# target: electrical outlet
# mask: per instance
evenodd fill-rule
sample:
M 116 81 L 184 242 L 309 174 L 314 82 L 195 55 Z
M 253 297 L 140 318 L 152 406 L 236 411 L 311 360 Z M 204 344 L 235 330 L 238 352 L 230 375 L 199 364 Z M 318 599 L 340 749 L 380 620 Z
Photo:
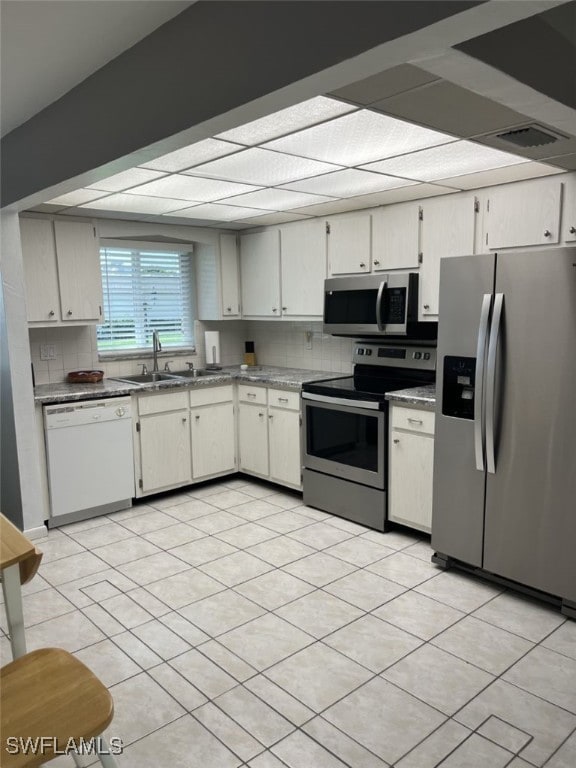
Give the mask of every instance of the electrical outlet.
M 44 344 L 40 346 L 40 360 L 56 360 L 56 354 L 55 345 L 51 344 Z

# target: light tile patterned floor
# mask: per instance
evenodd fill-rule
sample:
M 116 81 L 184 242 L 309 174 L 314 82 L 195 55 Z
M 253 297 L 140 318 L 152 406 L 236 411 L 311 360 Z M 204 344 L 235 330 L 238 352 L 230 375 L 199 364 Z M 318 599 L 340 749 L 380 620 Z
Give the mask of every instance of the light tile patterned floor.
M 45 557 L 37 577 L 24 588 L 28 649 L 57 644 L 75 653 L 111 688 L 117 713 L 107 735 L 122 737 L 126 751 L 118 759 L 119 768 L 339 768 L 436 768 L 531 768 L 573 768 L 576 764 L 576 622 L 568 621 L 554 609 L 456 571 L 444 572 L 431 563 L 429 540 L 402 529 L 383 535 L 302 505 L 302 496 L 242 476 L 147 500 L 130 510 L 53 530 L 40 545 Z M 10 658 L 3 613 L 0 640 L 4 660 Z M 61 757 L 49 765 L 72 766 L 72 760 Z

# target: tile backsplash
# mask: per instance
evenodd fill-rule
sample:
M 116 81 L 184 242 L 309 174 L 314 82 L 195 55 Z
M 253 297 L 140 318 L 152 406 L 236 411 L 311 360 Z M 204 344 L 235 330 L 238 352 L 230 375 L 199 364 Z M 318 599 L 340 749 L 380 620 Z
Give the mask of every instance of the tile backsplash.
M 197 353 L 175 357 L 169 354 L 163 355 L 161 361 L 161 369 L 166 359 L 174 358 L 173 368 L 184 367 L 184 360 L 192 360 L 196 367 L 204 367 L 205 361 L 204 330 L 215 330 L 220 331 L 221 365 L 235 365 L 243 362 L 244 341 L 251 340 L 255 342 L 257 364 L 347 373 L 352 371 L 351 357 L 353 340 L 334 337 L 322 333 L 322 322 L 233 321 L 211 322 L 196 321 L 195 329 Z M 139 373 L 144 362 L 150 368 L 150 358 L 109 361 L 98 360 L 95 326 L 59 327 L 50 328 L 32 328 L 29 332 L 29 337 L 36 384 L 65 382 L 67 372 L 79 369 L 102 369 L 107 377 Z M 46 361 L 40 359 L 40 345 L 53 345 L 55 359 Z

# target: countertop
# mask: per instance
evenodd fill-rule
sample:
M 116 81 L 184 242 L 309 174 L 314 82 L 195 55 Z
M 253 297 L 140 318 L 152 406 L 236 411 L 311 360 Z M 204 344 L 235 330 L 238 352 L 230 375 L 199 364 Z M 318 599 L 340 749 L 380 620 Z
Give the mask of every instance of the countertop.
M 176 388 L 188 387 L 193 388 L 222 385 L 232 381 L 236 381 L 291 390 L 299 391 L 304 382 L 335 377 L 334 373 L 294 368 L 284 368 L 272 366 L 259 366 L 253 369 L 241 370 L 239 366 L 226 366 L 210 375 L 184 380 L 179 379 L 167 380 L 143 385 L 129 384 L 106 378 L 99 383 L 89 384 L 71 384 L 64 382 L 35 386 L 34 393 L 36 404 L 46 404 L 112 397 Z
M 389 392 L 385 395 L 387 400 L 408 405 L 414 405 L 420 408 L 430 410 L 434 410 L 436 403 L 436 388 L 435 384 L 428 385 Z

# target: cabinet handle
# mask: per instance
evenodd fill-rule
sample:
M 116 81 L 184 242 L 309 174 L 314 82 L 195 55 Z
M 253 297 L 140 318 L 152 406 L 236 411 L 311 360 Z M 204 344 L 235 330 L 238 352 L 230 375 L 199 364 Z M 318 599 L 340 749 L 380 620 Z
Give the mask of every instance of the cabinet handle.
M 572 234 L 576 234 L 576 228 L 575 226 L 571 226 L 569 230 L 569 233 Z
M 227 312 L 231 312 L 232 311 L 231 307 L 227 307 L 226 310 Z
M 547 229 L 544 232 L 544 237 L 548 238 L 551 237 L 551 231 Z
M 359 268 L 365 268 L 365 266 L 366 266 L 364 262 L 361 262 L 359 266 L 361 267 Z
M 256 397 L 256 393 L 253 393 L 249 392 L 248 394 L 247 392 L 247 397 L 251 398 L 255 398 Z
M 259 417 L 263 417 L 264 415 L 264 413 L 263 412 L 259 412 Z
M 288 403 L 288 398 L 280 397 L 278 397 L 278 401 Z
M 401 441 L 397 438 L 392 440 L 394 444 L 399 444 L 400 442 Z
M 428 304 L 424 304 L 423 307 L 425 310 L 429 310 L 430 309 L 430 305 Z
M 269 414 L 268 417 L 271 421 L 273 419 L 273 415 L 271 414 Z
M 285 306 L 283 306 L 282 309 L 282 311 L 285 311 L 283 312 L 287 311 L 287 307 Z
M 195 415 L 196 422 L 197 421 L 201 420 L 200 419 L 200 415 Z
M 187 422 L 187 418 L 185 417 L 182 418 L 182 423 L 186 423 Z
M 71 310 L 68 310 L 67 312 L 67 316 L 71 316 L 73 314 Z
M 416 424 L 423 424 L 423 422 L 421 419 L 417 419 L 408 417 L 408 422 Z
M 380 265 L 380 261 L 378 260 L 374 260 L 373 263 L 375 266 L 379 266 Z
M 55 314 L 54 310 L 50 310 L 48 314 L 50 316 L 48 317 L 53 317 Z
M 273 308 L 272 310 L 274 314 L 275 313 L 278 311 L 277 308 Z

